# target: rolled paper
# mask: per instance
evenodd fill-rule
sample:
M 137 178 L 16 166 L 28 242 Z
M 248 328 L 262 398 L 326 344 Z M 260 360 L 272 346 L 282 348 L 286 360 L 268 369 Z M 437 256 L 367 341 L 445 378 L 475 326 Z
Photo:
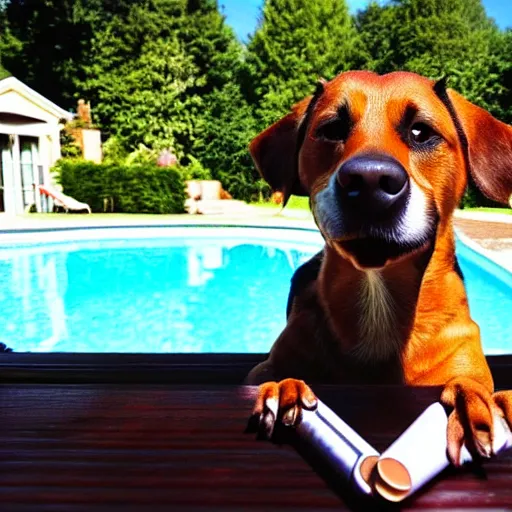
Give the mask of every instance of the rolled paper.
M 347 483 L 354 484 L 360 492 L 369 495 L 373 492 L 370 483 L 371 474 L 380 454 L 346 423 L 322 402 L 318 399 L 318 407 L 313 411 L 303 410 L 301 419 L 296 431 L 301 439 L 311 445 L 327 464 Z
M 389 448 L 382 453 L 375 467 L 373 484 L 376 492 L 385 499 L 394 502 L 401 501 L 415 492 L 445 469 L 450 463 L 447 453 L 447 434 L 448 416 L 441 403 L 434 403 L 425 410 Z M 493 451 L 496 454 L 512 446 L 512 435 L 504 419 L 495 414 L 494 419 L 494 428 Z M 464 445 L 461 450 L 461 464 L 469 462 L 473 459 Z

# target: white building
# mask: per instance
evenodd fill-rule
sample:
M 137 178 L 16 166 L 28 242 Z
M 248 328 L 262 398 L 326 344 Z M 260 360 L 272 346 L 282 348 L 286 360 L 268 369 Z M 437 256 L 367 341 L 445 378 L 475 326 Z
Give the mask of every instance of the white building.
M 60 157 L 60 132 L 63 127 L 63 120 L 70 120 L 75 117 L 12 76 L 0 81 L 0 212 L 11 214 L 21 214 L 33 204 L 39 212 L 45 209 L 37 186 L 51 184 L 50 169 Z

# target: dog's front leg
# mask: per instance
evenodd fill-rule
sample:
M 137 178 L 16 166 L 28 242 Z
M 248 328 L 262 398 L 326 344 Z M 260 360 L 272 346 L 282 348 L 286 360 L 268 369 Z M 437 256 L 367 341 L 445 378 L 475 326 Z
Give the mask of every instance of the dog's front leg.
M 452 380 L 445 386 L 441 398 L 442 403 L 454 409 L 449 416 L 447 436 L 449 458 L 454 465 L 460 465 L 460 454 L 463 443 L 474 458 L 488 458 L 496 453 L 493 446 L 494 436 L 494 423 L 497 417 L 504 418 L 510 427 L 512 423 L 512 391 L 492 393 L 481 383 L 469 377 L 460 377 Z
M 250 424 L 257 429 L 261 436 L 271 439 L 276 422 L 281 422 L 287 426 L 296 425 L 300 419 L 302 408 L 310 410 L 316 409 L 317 399 L 313 392 L 303 379 L 310 382 L 322 382 L 316 377 L 319 367 L 324 369 L 324 365 L 317 360 L 319 350 L 315 335 L 316 329 L 315 318 L 313 314 L 298 314 L 292 313 L 287 326 L 274 344 L 267 360 L 261 363 L 250 372 L 246 380 L 247 384 L 259 385 L 257 398 L 253 411 Z M 325 376 L 325 371 L 321 373 Z

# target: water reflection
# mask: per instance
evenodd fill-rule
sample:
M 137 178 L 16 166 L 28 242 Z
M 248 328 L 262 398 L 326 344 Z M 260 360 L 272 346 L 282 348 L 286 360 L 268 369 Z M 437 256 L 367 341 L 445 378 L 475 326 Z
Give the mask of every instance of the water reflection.
M 285 324 L 285 308 L 290 279 L 294 269 L 313 254 L 312 250 L 301 250 L 279 247 L 279 243 L 259 245 L 217 241 L 209 243 L 198 240 L 175 246 L 145 241 L 119 242 L 108 248 L 104 244 L 56 245 L 50 250 L 36 247 L 0 250 L 0 281 L 6 284 L 0 291 L 0 323 L 3 327 L 0 341 L 17 351 L 106 352 L 266 352 Z

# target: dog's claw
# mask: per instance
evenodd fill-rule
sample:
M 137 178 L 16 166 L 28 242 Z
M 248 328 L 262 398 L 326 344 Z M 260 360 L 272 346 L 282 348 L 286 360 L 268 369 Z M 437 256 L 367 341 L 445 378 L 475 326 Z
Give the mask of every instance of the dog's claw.
M 257 400 L 253 410 L 253 416 L 259 417 L 258 434 L 258 438 L 271 439 L 277 422 L 281 421 L 283 425 L 290 427 L 295 426 L 301 418 L 301 408 L 314 409 L 317 403 L 317 399 L 311 390 L 303 381 L 292 379 L 287 379 L 280 382 L 269 382 L 265 383 L 260 386 Z
M 441 401 L 447 405 L 454 408 L 449 417 L 448 422 L 447 440 L 448 444 L 448 455 L 453 465 L 457 466 L 461 465 L 460 457 L 462 445 L 466 446 L 474 460 L 491 458 L 494 454 L 493 446 L 494 432 L 494 414 L 497 414 L 491 395 L 486 388 L 477 382 L 467 379 L 460 379 L 447 385 L 442 394 Z
M 268 410 L 262 415 L 261 423 L 262 425 L 262 433 L 264 438 L 271 439 L 274 428 L 275 422 L 275 417 L 272 411 Z
M 298 406 L 294 406 L 287 411 L 283 414 L 283 416 L 282 421 L 284 425 L 289 426 L 295 426 L 299 418 L 300 414 L 300 410 Z
M 493 454 L 492 441 L 489 432 L 476 431 L 474 434 L 474 441 L 476 449 L 480 457 L 485 458 L 490 458 Z

